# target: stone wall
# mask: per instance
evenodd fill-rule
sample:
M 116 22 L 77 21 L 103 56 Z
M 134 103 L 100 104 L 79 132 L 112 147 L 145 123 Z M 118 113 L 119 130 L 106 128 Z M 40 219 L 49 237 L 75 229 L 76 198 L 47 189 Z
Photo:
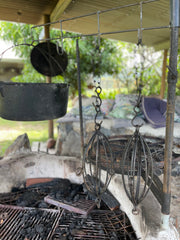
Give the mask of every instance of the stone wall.
M 58 136 L 56 146 L 56 153 L 60 155 L 67 156 L 76 156 L 80 157 L 81 153 L 81 146 L 80 127 L 80 123 L 76 118 L 72 118 L 67 122 L 62 119 L 58 120 Z M 131 120 L 125 119 L 103 119 L 103 122 L 101 126 L 101 131 L 108 137 L 123 135 L 130 135 L 134 133 L 134 128 L 131 124 Z M 157 129 L 153 128 L 150 124 L 144 124 L 140 129 L 141 134 L 147 136 L 160 138 L 165 139 L 165 132 L 166 128 L 162 127 Z M 84 140 L 85 144 L 87 144 L 94 131 L 94 120 L 84 120 Z M 180 146 L 180 123 L 174 123 L 174 143 Z

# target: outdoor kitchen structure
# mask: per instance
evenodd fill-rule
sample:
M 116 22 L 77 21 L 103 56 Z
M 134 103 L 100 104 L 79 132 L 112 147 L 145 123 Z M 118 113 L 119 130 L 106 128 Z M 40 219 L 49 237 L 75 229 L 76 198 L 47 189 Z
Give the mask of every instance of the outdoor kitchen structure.
M 69 84 L 51 84 L 51 77 L 62 74 L 66 69 L 68 63 L 67 55 L 63 49 L 63 43 L 60 47 L 50 42 L 48 31 L 50 26 L 60 27 L 61 35 L 55 40 L 62 40 L 69 37 L 62 34 L 62 30 L 67 30 L 75 32 L 71 37 L 76 39 L 76 51 L 79 95 L 80 137 L 81 152 L 80 156 L 60 156 L 39 152 L 31 152 L 27 135 L 19 138 L 0 162 L 0 240 L 67 239 L 93 239 L 97 240 L 104 239 L 114 240 L 121 239 L 129 240 L 133 239 L 150 240 L 179 240 L 179 235 L 177 230 L 170 220 L 171 188 L 171 178 L 172 166 L 175 161 L 179 162 L 179 155 L 173 153 L 173 139 L 175 100 L 175 93 L 177 78 L 177 62 L 180 19 L 179 14 L 180 5 L 179 0 L 153 0 L 143 1 L 135 0 L 111 1 L 113 2 L 100 0 L 95 1 L 85 0 L 33 1 L 28 5 L 23 1 L 9 1 L 3 4 L 0 13 L 1 19 L 35 24 L 32 29 L 44 26 L 46 31 L 44 39 L 33 39 L 31 44 L 21 43 L 32 47 L 31 58 L 31 63 L 36 70 L 47 77 L 47 83 L 38 84 L 24 83 L 26 84 L 0 82 L 0 116 L 6 119 L 18 121 L 25 121 L 48 120 L 52 128 L 52 119 L 63 117 L 66 113 L 67 108 Z M 94 106 L 96 112 L 94 120 L 94 132 L 85 144 L 82 109 L 80 59 L 79 41 L 83 41 L 89 35 L 97 37 L 99 43 L 102 36 L 137 43 L 138 47 L 149 46 L 154 46 L 156 50 L 170 48 L 170 56 L 168 70 L 168 89 L 165 139 L 149 138 L 141 133 L 141 123 L 137 123 L 136 119 L 141 99 L 141 88 L 137 78 L 137 100 L 134 110 L 134 117 L 131 122 L 134 130 L 130 137 L 126 135 L 117 138 L 107 137 L 101 130 L 102 121 L 98 118 L 102 102 L 100 94 L 102 90 L 99 80 L 95 81 L 95 89 L 96 97 Z M 176 147 L 179 147 L 179 139 L 177 135 Z

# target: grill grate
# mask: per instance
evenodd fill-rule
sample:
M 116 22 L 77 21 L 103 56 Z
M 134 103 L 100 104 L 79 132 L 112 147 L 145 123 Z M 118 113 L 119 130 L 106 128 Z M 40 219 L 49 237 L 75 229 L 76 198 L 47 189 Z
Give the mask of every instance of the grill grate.
M 51 235 L 60 219 L 62 214 L 62 210 L 60 211 L 55 210 L 51 209 L 46 209 L 42 210 L 31 208 L 25 208 L 13 206 L 4 205 L 0 205 L 0 239 L 3 240 L 22 240 L 26 239 L 31 240 L 47 240 L 51 239 Z
M 90 213 L 87 218 L 84 218 L 80 215 L 75 214 L 71 213 L 65 211 L 60 220 L 58 225 L 55 230 L 54 234 L 52 236 L 52 240 L 69 239 L 78 240 L 82 239 L 83 240 L 120 240 L 133 240 L 137 239 L 134 231 L 127 217 L 124 213 L 119 210 L 118 211 L 102 210 L 97 210 Z

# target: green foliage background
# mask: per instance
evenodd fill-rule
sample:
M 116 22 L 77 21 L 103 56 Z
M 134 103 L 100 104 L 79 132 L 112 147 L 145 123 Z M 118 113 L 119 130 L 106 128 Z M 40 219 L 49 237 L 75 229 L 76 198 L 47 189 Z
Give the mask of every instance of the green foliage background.
M 106 73 L 111 74 L 117 74 L 119 70 L 119 61 L 123 53 L 116 51 L 116 41 L 101 39 L 99 52 L 96 50 L 97 46 L 97 41 L 94 37 L 89 37 L 85 40 L 79 40 L 80 54 L 80 68 L 83 90 L 86 84 L 86 80 L 88 80 L 89 76 L 93 74 L 95 76 L 102 75 Z M 42 32 L 44 28 L 32 28 L 32 25 L 21 24 L 8 22 L 1 22 L 0 29 L 1 33 L 0 37 L 5 40 L 12 41 L 14 45 L 22 44 L 24 43 L 28 44 L 32 44 L 33 39 L 35 40 L 39 39 Z M 74 97 L 77 91 L 77 74 L 76 51 L 76 39 L 72 38 L 66 38 L 63 42 L 63 49 L 67 52 L 69 64 L 63 76 L 53 77 L 52 80 L 54 82 L 64 82 L 70 83 L 71 88 L 71 93 Z M 45 82 L 45 77 L 37 72 L 32 66 L 30 61 L 30 57 L 31 51 L 33 46 L 22 45 L 13 48 L 18 56 L 24 59 L 24 68 L 21 75 L 13 78 L 13 81 L 24 82 Z M 60 31 L 55 29 L 51 29 L 50 34 L 50 38 L 56 38 L 60 35 Z M 64 36 L 69 36 L 70 37 L 74 34 L 63 32 Z M 61 45 L 61 41 L 59 39 L 59 45 Z M 33 44 L 35 45 L 39 42 L 35 42 Z
M 135 45 L 133 44 L 117 41 L 105 39 L 101 39 L 100 48 L 97 52 L 97 45 L 98 39 L 89 36 L 88 38 L 79 40 L 80 52 L 80 67 L 82 87 L 83 91 L 85 91 L 87 86 L 91 80 L 92 83 L 92 76 L 102 76 L 105 74 L 110 74 L 118 83 L 119 89 L 110 89 L 111 93 L 109 96 L 114 96 L 115 93 L 123 93 L 128 94 L 136 91 L 135 72 L 134 66 L 135 58 L 134 51 Z M 145 55 L 145 60 L 143 74 L 143 95 L 159 95 L 161 83 L 162 53 L 155 53 L 153 49 L 145 47 L 144 53 Z M 14 45 L 26 43 L 36 45 L 38 42 L 32 40 L 39 40 L 43 34 L 43 27 L 38 27 L 32 28 L 32 25 L 23 24 L 8 22 L 0 22 L 0 38 L 6 41 L 11 41 Z M 52 82 L 65 82 L 70 83 L 70 93 L 73 98 L 77 93 L 77 74 L 76 51 L 76 38 L 65 38 L 63 41 L 63 47 L 68 55 L 68 66 L 63 76 L 52 77 Z M 45 76 L 37 72 L 32 66 L 30 60 L 30 55 L 32 48 L 32 46 L 21 45 L 13 48 L 17 55 L 23 59 L 24 63 L 24 68 L 21 75 L 15 77 L 11 80 L 19 82 L 45 82 Z M 60 30 L 55 29 L 51 29 L 50 34 L 50 38 L 56 38 L 60 36 Z M 180 81 L 178 81 L 175 94 L 180 95 Z M 63 32 L 64 36 L 68 37 L 72 37 L 74 33 Z M 61 40 L 53 41 L 58 44 L 61 46 Z M 180 69 L 180 59 L 178 62 L 178 69 Z

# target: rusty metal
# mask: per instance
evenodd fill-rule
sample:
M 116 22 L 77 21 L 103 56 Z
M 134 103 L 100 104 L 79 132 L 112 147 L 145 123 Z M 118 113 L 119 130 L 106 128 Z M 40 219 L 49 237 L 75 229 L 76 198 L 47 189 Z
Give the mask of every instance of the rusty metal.
M 171 35 L 170 52 L 169 68 L 168 77 L 168 84 L 167 103 L 166 126 L 165 149 L 164 164 L 164 168 L 163 191 L 163 198 L 162 213 L 166 215 L 170 215 L 171 190 L 171 167 L 172 157 L 173 135 L 174 122 L 175 100 L 176 93 L 177 71 L 177 65 L 178 43 L 178 37 L 179 28 L 178 30 L 179 22 L 179 0 L 172 0 L 170 1 L 171 11 L 171 26 L 172 26 L 170 34 Z
M 132 213 L 138 215 L 139 211 L 137 207 L 140 202 L 145 198 L 150 188 L 153 181 L 153 161 L 151 152 L 149 147 L 143 136 L 140 134 L 140 129 L 143 124 L 142 122 L 138 122 L 137 119 L 140 110 L 142 95 L 141 97 L 142 86 L 142 82 L 144 67 L 144 51 L 142 43 L 142 31 L 141 28 L 139 33 L 137 46 L 141 51 L 140 73 L 139 77 L 137 72 L 138 68 L 135 64 L 135 76 L 138 94 L 137 102 L 134 108 L 134 116 L 131 123 L 135 128 L 135 132 L 129 140 L 125 149 L 123 159 L 122 173 L 122 177 L 124 189 L 129 199 L 133 205 Z M 141 4 L 140 19 L 140 24 L 142 27 L 142 6 Z M 142 184 L 142 179 L 144 180 Z
M 124 188 L 128 197 L 133 204 L 134 208 L 132 210 L 134 214 L 138 213 L 137 205 L 145 198 L 150 188 L 153 176 L 153 162 L 152 158 L 151 153 L 147 144 L 144 139 L 140 133 L 138 128 L 136 127 L 135 133 L 133 135 L 128 142 L 127 146 L 126 147 L 123 158 L 123 163 L 122 176 Z M 144 175 L 144 183 L 141 181 L 142 175 Z
M 100 114 L 102 101 L 100 97 L 101 92 L 102 90 L 100 86 L 99 87 L 100 82 L 98 82 L 98 85 L 95 90 L 96 94 L 97 94 L 96 99 L 94 106 L 96 111 L 94 122 L 95 122 L 95 132 L 94 132 L 85 149 L 83 160 L 83 174 L 84 182 L 88 191 L 96 197 L 96 202 L 98 207 L 100 208 L 101 196 L 106 190 L 111 180 L 112 175 L 114 174 L 113 165 L 113 154 L 111 148 L 111 147 L 107 138 L 101 131 L 101 127 L 102 121 L 99 122 L 97 119 L 99 114 Z M 102 157 L 101 153 L 103 151 L 104 155 Z M 103 171 L 104 169 L 104 173 L 103 175 Z
M 52 234 L 58 223 L 60 219 L 63 212 L 62 210 L 44 209 L 46 210 L 38 210 L 34 208 L 10 206 L 8 205 L 1 205 L 0 203 L 0 216 L 4 215 L 5 217 L 3 221 L 1 221 L 0 226 L 1 229 L 0 234 L 0 239 L 5 240 L 18 240 L 22 239 L 41 240 L 47 240 L 51 239 Z M 46 234 L 46 238 L 44 234 L 42 238 L 41 234 L 37 231 L 35 231 L 37 225 L 39 225 L 42 224 L 47 227 L 48 224 L 48 229 L 50 229 Z M 25 232 L 25 235 L 24 233 L 28 227 L 31 233 L 31 237 L 29 238 L 27 232 L 27 237 Z
M 87 215 L 95 208 L 96 204 L 95 202 L 91 200 L 79 199 L 78 201 L 71 203 L 66 202 L 58 201 L 49 196 L 46 196 L 44 199 L 45 202 L 52 205 L 65 209 L 71 212 L 78 213 L 83 215 Z
M 120 210 L 116 211 L 104 210 L 97 210 L 90 213 L 87 218 L 83 218 L 81 215 L 73 214 L 68 212 L 64 212 L 57 227 L 54 232 L 52 239 L 57 240 L 63 239 L 63 237 L 69 239 L 80 240 L 107 240 L 111 239 L 122 240 L 136 240 L 137 238 L 133 229 L 125 213 L 121 212 Z
M 80 122 L 80 126 L 81 142 L 81 158 L 83 158 L 84 150 L 84 136 L 83 121 L 82 104 L 82 98 L 81 83 L 80 66 L 80 60 L 79 45 L 79 41 L 77 38 L 76 43 L 76 52 L 77 68 L 77 75 L 78 89 L 79 105 L 79 110 Z

